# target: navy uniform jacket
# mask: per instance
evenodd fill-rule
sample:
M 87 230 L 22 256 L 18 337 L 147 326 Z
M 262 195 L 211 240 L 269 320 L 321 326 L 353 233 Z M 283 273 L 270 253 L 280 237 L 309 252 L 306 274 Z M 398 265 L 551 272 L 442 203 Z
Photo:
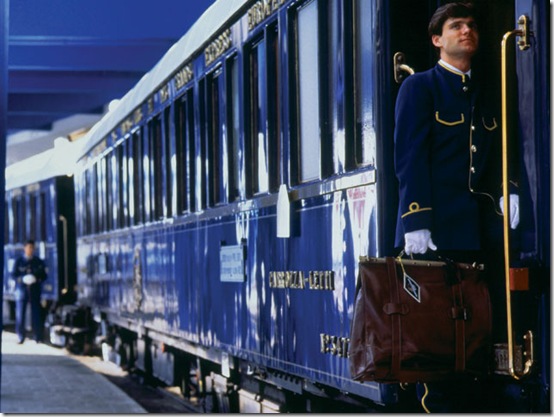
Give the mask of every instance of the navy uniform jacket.
M 482 212 L 484 208 L 500 219 L 495 213 L 498 209 L 498 200 L 501 194 L 500 147 L 501 143 L 500 118 L 492 106 L 486 106 L 486 101 L 492 97 L 480 93 L 467 76 L 453 71 L 438 63 L 434 68 L 408 77 L 400 88 L 396 105 L 395 126 L 395 168 L 399 183 L 399 207 L 396 234 L 396 247 L 404 247 L 404 233 L 421 229 L 429 229 L 434 242 L 440 250 L 481 250 L 481 229 L 484 221 Z M 490 158 L 494 147 L 496 154 L 497 163 Z
M 33 258 L 28 259 L 24 256 L 20 256 L 16 261 L 13 269 L 12 276 L 16 282 L 17 286 L 24 285 L 22 281 L 23 276 L 29 274 L 33 274 L 37 280 L 37 281 L 34 285 L 44 282 L 47 278 L 46 266 L 43 260 L 36 256 L 31 257 Z

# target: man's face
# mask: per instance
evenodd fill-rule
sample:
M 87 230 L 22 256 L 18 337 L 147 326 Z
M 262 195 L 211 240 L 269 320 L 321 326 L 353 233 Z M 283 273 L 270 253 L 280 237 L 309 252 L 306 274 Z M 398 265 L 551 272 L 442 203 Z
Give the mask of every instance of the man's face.
M 33 256 L 35 247 L 31 244 L 26 244 L 24 247 L 24 251 L 25 255 L 27 258 L 31 258 Z
M 441 49 L 441 58 L 465 59 L 470 58 L 474 55 L 478 48 L 479 42 L 479 36 L 476 23 L 472 17 L 465 18 L 448 18 L 443 25 L 442 34 L 432 36 L 433 45 Z

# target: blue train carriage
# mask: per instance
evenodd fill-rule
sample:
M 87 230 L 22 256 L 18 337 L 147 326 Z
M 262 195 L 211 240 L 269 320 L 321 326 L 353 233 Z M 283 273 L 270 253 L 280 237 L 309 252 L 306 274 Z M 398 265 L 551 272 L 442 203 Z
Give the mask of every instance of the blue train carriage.
M 4 314 L 8 322 L 15 320 L 14 284 L 10 282 L 12 270 L 17 257 L 22 256 L 24 243 L 28 239 L 35 239 L 37 255 L 46 262 L 48 278 L 42 285 L 42 297 L 45 314 L 60 305 L 74 303 L 76 299 L 75 295 L 76 273 L 74 189 L 72 174 L 72 165 L 66 147 L 62 146 L 42 153 L 8 166 L 6 170 L 6 205 L 4 245 L 4 299 L 5 305 Z
M 80 168 L 75 179 L 79 300 L 95 308 L 107 347 L 113 355 L 170 384 L 179 384 L 185 396 L 201 396 L 215 410 L 268 411 L 319 411 L 339 402 L 342 406 L 403 408 L 403 390 L 395 384 L 357 383 L 349 375 L 347 354 L 359 255 L 381 256 L 394 253 L 393 242 L 397 192 L 392 163 L 393 108 L 396 92 L 409 64 L 422 71 L 436 62 L 426 36 L 427 21 L 437 5 L 422 2 L 401 3 L 360 0 L 254 1 L 218 0 L 141 81 L 83 138 Z M 522 122 L 518 153 L 524 158 L 531 204 L 527 208 L 526 250 L 520 264 L 532 270 L 533 289 L 520 297 L 521 308 L 534 311 L 518 325 L 532 327 L 538 337 L 532 376 L 526 379 L 544 401 L 549 385 L 547 354 L 549 343 L 547 293 L 549 266 L 549 139 L 547 90 L 526 88 L 536 106 L 521 106 L 513 112 L 528 112 Z M 515 15 L 527 14 L 534 25 L 531 49 L 516 55 L 518 77 L 540 86 L 547 78 L 546 5 L 530 0 L 504 1 L 493 5 L 483 1 L 478 4 L 498 18 L 480 32 L 490 41 L 492 69 L 504 33 L 511 28 Z M 517 405 L 531 407 L 519 390 Z M 507 350 L 500 345 L 498 358 Z M 500 363 L 498 373 L 507 373 Z

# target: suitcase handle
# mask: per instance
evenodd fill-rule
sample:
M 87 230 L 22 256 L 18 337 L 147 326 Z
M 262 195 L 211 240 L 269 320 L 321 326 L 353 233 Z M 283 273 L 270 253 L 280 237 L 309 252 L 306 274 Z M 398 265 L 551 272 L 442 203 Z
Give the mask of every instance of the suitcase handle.
M 441 264 L 445 270 L 445 274 L 446 280 L 447 285 L 452 286 L 460 282 L 461 280 L 460 274 L 456 263 L 452 259 L 445 257 L 439 255 L 433 252 L 428 252 L 437 259 L 431 262 L 436 262 Z M 400 265 L 404 274 L 407 275 L 404 266 L 404 262 L 402 256 L 406 255 L 403 249 L 396 258 L 397 261 Z

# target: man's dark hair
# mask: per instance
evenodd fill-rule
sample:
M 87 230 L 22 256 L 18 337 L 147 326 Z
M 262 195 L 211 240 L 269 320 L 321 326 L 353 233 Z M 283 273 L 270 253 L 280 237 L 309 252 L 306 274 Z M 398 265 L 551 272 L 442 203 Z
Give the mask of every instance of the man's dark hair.
M 438 8 L 433 15 L 429 23 L 428 30 L 429 36 L 437 35 L 441 36 L 444 23 L 450 18 L 464 18 L 471 17 L 476 18 L 476 12 L 472 3 L 466 2 L 455 2 L 453 3 L 448 3 Z
M 24 246 L 28 245 L 32 245 L 35 246 L 35 241 L 32 239 L 27 239 L 25 242 Z

